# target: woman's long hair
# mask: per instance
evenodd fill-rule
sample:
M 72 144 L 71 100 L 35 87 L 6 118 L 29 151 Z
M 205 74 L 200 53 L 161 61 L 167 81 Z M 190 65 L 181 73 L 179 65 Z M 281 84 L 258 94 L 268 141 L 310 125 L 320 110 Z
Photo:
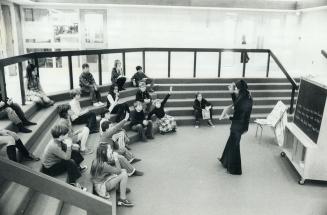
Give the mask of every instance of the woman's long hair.
M 237 82 L 236 83 L 236 87 L 238 88 L 239 92 L 239 94 L 234 104 L 236 104 L 241 100 L 244 98 L 247 98 L 252 99 L 250 92 L 249 92 L 247 83 L 242 79 Z
M 114 91 L 115 87 L 117 87 L 119 86 L 115 83 L 113 83 L 109 89 L 109 94 L 113 97 L 111 98 L 115 99 L 116 95 Z
M 34 64 L 31 63 L 30 62 L 26 68 L 26 72 L 27 84 L 27 88 L 29 89 L 31 88 L 32 80 L 33 82 L 35 78 L 32 73 L 33 73 L 33 72 L 36 67 Z M 38 75 L 37 73 L 36 79 L 38 80 Z
M 104 166 L 107 161 L 108 163 L 108 159 L 109 160 L 107 156 L 108 144 L 106 143 L 100 143 L 97 149 L 96 154 L 96 158 L 93 160 L 90 172 L 92 177 L 95 178 L 101 175 L 102 175 Z

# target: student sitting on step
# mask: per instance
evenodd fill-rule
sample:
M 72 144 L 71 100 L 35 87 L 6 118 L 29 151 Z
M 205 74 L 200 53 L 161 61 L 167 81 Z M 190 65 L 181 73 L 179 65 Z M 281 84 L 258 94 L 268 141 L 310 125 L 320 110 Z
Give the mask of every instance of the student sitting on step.
M 76 89 L 75 89 L 70 92 L 72 99 L 69 103 L 72 112 L 71 115 L 72 123 L 75 124 L 86 124 L 90 131 L 90 134 L 99 132 L 98 131 L 97 124 L 96 113 L 86 108 L 87 109 L 82 110 L 80 104 L 81 93 L 80 90 Z
M 90 95 L 93 105 L 94 106 L 102 106 L 105 104 L 101 102 L 101 95 L 99 91 L 98 87 L 92 75 L 89 70 L 89 65 L 86 63 L 85 62 L 82 66 L 82 68 L 83 72 L 81 74 L 79 78 L 79 84 L 82 92 Z
M 114 124 L 110 122 L 109 117 L 110 117 L 108 112 L 105 117 L 100 121 L 100 142 L 104 142 L 109 143 L 112 149 L 113 149 L 121 155 L 125 157 L 130 163 L 134 163 L 140 161 L 141 159 L 136 158 L 133 153 L 130 152 L 126 147 L 126 142 L 130 140 L 129 139 L 123 127 L 126 123 L 129 117 L 129 116 L 128 112 L 122 122 L 120 122 L 114 125 Z
M 13 122 L 18 128 L 19 131 L 25 133 L 29 133 L 32 131 L 31 130 L 24 127 L 24 126 L 35 125 L 37 124 L 29 121 L 26 117 L 23 111 L 20 106 L 16 103 L 14 103 L 12 99 L 8 99 L 8 98 L 4 101 L 1 100 L 1 97 L 0 100 L 0 119 L 10 118 L 8 119 Z
M 146 88 L 146 86 L 145 82 L 140 82 L 139 85 L 139 89 L 136 94 L 136 99 L 134 100 L 142 102 L 142 105 L 145 112 L 147 115 L 150 112 L 152 99 L 151 96 Z
M 90 173 L 94 188 L 96 194 L 103 198 L 108 199 L 110 198 L 109 191 L 116 188 L 118 185 L 120 196 L 117 201 L 118 206 L 125 206 L 130 207 L 134 205 L 126 198 L 126 193 L 130 192 L 130 189 L 127 188 L 128 179 L 128 175 L 126 170 L 121 167 L 117 153 L 113 153 L 109 145 L 105 143 L 100 143 L 97 149 L 96 158 L 93 160 Z M 115 166 L 110 165 L 109 163 L 110 159 L 114 161 Z
M 42 160 L 42 167 L 41 172 L 51 176 L 57 176 L 67 171 L 68 177 L 68 183 L 72 185 L 80 188 L 86 192 L 86 188 L 82 187 L 78 182 L 77 184 L 77 179 L 81 177 L 81 173 L 87 169 L 87 166 L 80 166 L 80 165 L 84 159 L 77 149 L 78 147 L 75 146 L 72 141 L 68 136 L 69 132 L 69 128 L 65 126 L 60 124 L 56 124 L 51 130 L 51 135 L 53 137 L 45 148 Z
M 69 129 L 68 137 L 72 138 L 73 143 L 81 145 L 80 146 L 80 153 L 84 155 L 90 154 L 94 153 L 92 149 L 87 149 L 86 145 L 89 134 L 89 128 L 85 126 L 79 129 L 74 131 L 73 128 L 71 118 L 72 113 L 70 105 L 66 104 L 65 104 L 58 106 L 58 113 L 60 118 L 58 124 L 64 125 L 68 127 Z
M 198 128 L 200 124 L 200 119 L 206 119 L 209 126 L 214 127 L 214 125 L 212 122 L 212 116 L 213 106 L 207 100 L 203 98 L 202 94 L 199 92 L 197 92 L 196 95 L 193 105 L 195 120 L 195 128 Z
M 117 58 L 114 63 L 114 68 L 112 70 L 111 76 L 111 80 L 112 84 L 117 84 L 119 91 L 125 90 L 124 85 L 126 81 L 126 77 L 123 74 L 123 70 L 121 62 Z
M 107 98 L 107 107 L 110 113 L 113 114 L 117 114 L 115 122 L 119 122 L 125 117 L 126 113 L 130 113 L 130 110 L 127 104 L 128 103 L 121 102 L 120 103 L 119 98 L 120 100 L 118 87 L 116 84 L 112 84 L 112 85 L 110 88 Z
M 154 83 L 153 79 L 149 78 L 143 71 L 142 67 L 141 66 L 137 66 L 136 68 L 136 72 L 132 77 L 131 79 L 134 87 L 139 87 L 139 83 L 141 82 L 145 82 L 147 84 L 145 85 L 150 85 L 149 91 L 152 92 L 154 92 L 153 85 L 154 87 Z
M 39 74 L 38 74 L 36 66 L 33 64 L 29 64 L 26 69 L 26 77 L 27 81 L 25 83 L 27 89 L 26 92 L 26 100 L 35 102 L 38 105 L 43 108 L 44 107 L 48 107 L 53 105 L 54 101 L 49 98 L 44 92 L 41 85 L 39 78 Z
M 170 132 L 175 132 L 177 127 L 176 122 L 173 117 L 165 113 L 164 107 L 167 101 L 170 96 L 172 91 L 172 87 L 170 87 L 170 91 L 169 92 L 162 101 L 159 99 L 154 100 L 153 104 L 155 105 L 154 109 L 150 112 L 148 116 L 148 120 L 151 120 L 151 116 L 154 115 L 159 119 L 159 130 L 161 134 L 164 134 Z
M 139 132 L 138 133 L 138 137 L 139 135 L 140 140 L 146 142 L 148 137 L 148 139 L 154 139 L 153 129 L 153 125 L 151 120 L 146 120 L 145 114 L 143 110 L 143 106 L 141 102 L 139 101 L 135 101 L 134 104 L 134 108 L 135 110 L 131 112 L 131 121 L 130 125 L 133 131 Z
M 28 152 L 28 151 L 16 133 L 5 129 L 0 129 L 0 146 L 5 145 L 6 145 L 6 150 L 8 158 L 13 161 L 18 162 L 19 160 L 17 157 L 16 148 L 17 148 L 19 153 L 21 154 L 24 159 L 32 161 L 38 161 L 41 159 Z

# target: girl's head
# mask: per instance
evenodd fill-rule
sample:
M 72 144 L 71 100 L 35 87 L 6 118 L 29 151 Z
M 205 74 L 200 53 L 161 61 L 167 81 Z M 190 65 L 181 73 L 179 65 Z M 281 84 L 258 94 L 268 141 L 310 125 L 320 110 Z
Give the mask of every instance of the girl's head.
M 118 85 L 114 83 L 115 84 L 112 84 L 110 88 L 110 92 L 111 94 L 115 94 L 119 92 L 119 90 Z
M 71 108 L 69 104 L 62 104 L 64 105 L 59 105 L 58 108 L 58 113 L 60 118 L 63 118 L 68 119 L 69 115 L 69 111 Z
M 121 61 L 117 59 L 114 61 L 114 67 L 117 68 L 121 68 Z
M 85 62 L 82 66 L 82 71 L 85 72 L 89 72 L 89 65 L 86 63 Z
M 161 100 L 159 99 L 155 99 L 153 102 L 153 104 L 155 107 L 156 108 L 160 108 L 161 106 Z
M 37 70 L 35 65 L 30 63 L 29 63 L 27 67 L 26 68 L 26 75 L 29 80 L 33 78 L 34 77 L 38 76 Z
M 202 97 L 203 98 L 201 93 L 199 92 L 196 93 L 196 98 L 198 101 L 202 101 Z
M 146 83 L 142 81 L 143 82 L 139 82 L 139 89 L 143 92 L 147 91 L 146 90 Z
M 92 177 L 96 177 L 102 174 L 105 162 L 108 162 L 110 156 L 112 152 L 111 147 L 106 143 L 100 143 L 98 147 L 97 146 L 96 157 L 92 164 L 90 173 Z
M 248 91 L 248 86 L 246 82 L 242 79 L 238 81 L 235 84 L 236 87 L 235 90 L 237 94 L 246 94 L 250 93 Z
M 68 127 L 67 127 L 64 125 L 58 124 L 54 126 L 51 130 L 51 134 L 53 138 L 61 142 L 66 138 L 67 138 L 68 133 L 69 131 Z
M 134 101 L 134 108 L 137 112 L 141 112 L 143 110 L 143 106 L 141 102 L 140 101 L 136 101 L 135 103 Z

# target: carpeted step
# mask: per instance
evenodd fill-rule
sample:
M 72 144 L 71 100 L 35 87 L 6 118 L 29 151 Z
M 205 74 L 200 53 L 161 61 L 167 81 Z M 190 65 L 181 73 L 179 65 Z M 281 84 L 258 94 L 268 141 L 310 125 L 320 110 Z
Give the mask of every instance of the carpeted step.
M 155 83 L 158 84 L 163 84 L 182 83 L 231 83 L 240 80 L 240 78 L 157 78 L 159 79 L 155 79 Z M 272 83 L 276 82 L 281 83 L 291 83 L 285 78 L 244 78 L 244 80 L 248 83 Z M 299 83 L 300 79 L 298 78 L 293 79 L 298 83 Z

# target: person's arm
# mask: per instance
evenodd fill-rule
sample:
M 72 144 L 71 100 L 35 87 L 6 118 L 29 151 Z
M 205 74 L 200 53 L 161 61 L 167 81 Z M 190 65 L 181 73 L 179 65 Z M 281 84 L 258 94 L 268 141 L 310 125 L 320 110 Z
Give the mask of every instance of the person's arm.
M 81 86 L 81 87 L 85 86 L 83 87 L 92 87 L 93 85 L 94 84 L 90 84 L 87 80 L 83 75 L 83 73 L 80 77 L 80 80 L 79 78 L 80 84 L 81 82 L 83 86 Z
M 198 110 L 202 110 L 202 109 L 199 102 L 196 100 L 195 99 L 193 106 L 194 109 Z
M 103 168 L 103 172 L 106 173 L 113 174 L 117 174 L 117 175 L 121 173 L 121 169 L 116 167 L 114 167 L 106 163 L 105 163 Z
M 161 103 L 161 106 L 164 106 L 165 105 L 167 101 L 170 96 L 170 93 L 168 93 L 165 97 Z
M 142 99 L 142 95 L 140 94 L 143 94 L 139 91 L 137 91 L 136 95 L 136 99 L 134 100 L 138 101 L 142 101 L 143 103 Z
M 152 115 L 155 113 L 155 107 L 153 110 L 149 112 L 147 120 L 151 120 Z
M 203 101 L 206 107 L 207 106 L 212 106 L 210 102 L 209 102 L 205 99 L 203 99 Z
M 7 136 L 8 134 L 8 130 L 4 129 L 1 129 L 0 132 L 0 136 Z
M 124 126 L 127 121 L 126 117 L 125 119 L 124 119 L 112 127 L 107 129 L 108 130 L 103 133 L 107 136 L 111 136 L 110 137 L 116 133 Z
M 114 67 L 111 74 L 111 80 L 113 83 L 116 82 L 117 78 L 119 75 L 116 69 Z
M 235 93 L 231 93 L 231 95 L 233 103 L 237 102 L 236 101 L 236 97 L 237 98 Z
M 110 104 L 109 110 L 110 114 L 111 112 L 116 105 L 117 104 L 117 100 L 116 102 L 110 94 L 108 94 L 107 98 Z
M 63 151 L 59 146 L 55 147 L 52 148 L 53 151 L 52 152 L 54 155 L 64 160 L 68 160 L 71 159 L 72 146 L 71 144 L 67 144 L 66 143 L 67 147 L 66 151 Z
M 79 116 L 81 111 L 80 112 L 80 107 L 78 105 L 78 101 L 73 100 L 72 99 L 70 103 L 71 109 L 71 110 L 74 114 L 74 116 L 75 114 L 77 118 Z
M 147 100 L 148 98 L 151 102 L 152 98 L 149 92 L 147 91 L 146 90 L 146 94 Z

